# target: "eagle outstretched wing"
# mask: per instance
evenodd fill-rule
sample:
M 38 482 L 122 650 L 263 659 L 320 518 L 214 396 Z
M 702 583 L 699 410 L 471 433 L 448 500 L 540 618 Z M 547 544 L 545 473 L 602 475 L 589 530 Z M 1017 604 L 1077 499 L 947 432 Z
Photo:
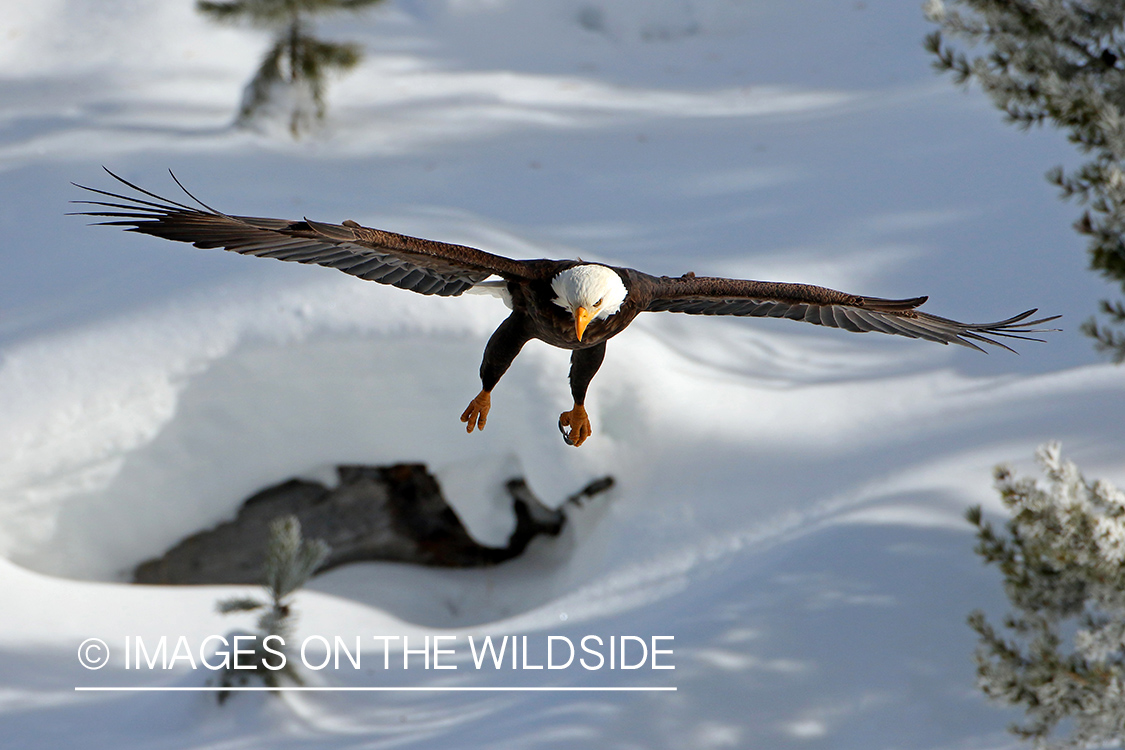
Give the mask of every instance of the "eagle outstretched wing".
M 123 226 L 132 231 L 189 243 L 200 248 L 221 248 L 238 253 L 335 268 L 353 276 L 429 295 L 454 296 L 494 274 L 507 278 L 527 278 L 533 273 L 529 264 L 465 246 L 412 237 L 365 227 L 349 220 L 339 224 L 228 215 L 213 209 L 192 196 L 172 174 L 173 180 L 199 207 L 187 205 L 161 197 L 129 182 L 107 169 L 113 178 L 153 200 L 119 194 L 75 184 L 81 188 L 115 200 L 73 201 L 109 210 L 89 210 L 78 214 L 107 219 L 99 224 Z
M 1028 320 L 1038 309 L 1032 309 L 1007 319 L 991 323 L 975 324 L 964 323 L 918 311 L 927 298 L 889 299 L 853 295 L 814 285 L 767 282 L 695 276 L 690 274 L 679 278 L 649 277 L 647 311 L 665 311 L 704 315 L 723 315 L 784 318 L 858 332 L 874 331 L 924 339 L 944 344 L 953 343 L 983 351 L 976 341 L 1015 351 L 994 337 L 1041 341 L 1029 335 L 1058 329 L 1034 328 L 1061 316 Z

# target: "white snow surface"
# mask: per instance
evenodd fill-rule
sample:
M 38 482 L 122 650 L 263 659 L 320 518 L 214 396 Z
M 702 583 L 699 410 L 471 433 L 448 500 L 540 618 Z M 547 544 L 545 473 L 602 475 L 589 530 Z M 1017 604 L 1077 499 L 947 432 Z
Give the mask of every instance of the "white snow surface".
M 988 705 L 974 690 L 969 610 L 1003 611 L 999 580 L 974 557 L 965 507 L 999 510 L 989 471 L 1002 461 L 1028 473 L 1035 446 L 1056 439 L 1089 476 L 1125 481 L 1123 371 L 1100 361 L 1076 328 L 1113 289 L 1087 272 L 1082 240 L 1068 227 L 1079 209 L 1057 201 L 1042 172 L 1075 159 L 1061 134 L 1008 129 L 981 96 L 934 77 L 920 43 L 928 27 L 915 3 L 841 0 L 390 0 L 366 14 L 318 22 L 323 37 L 364 43 L 365 63 L 331 85 L 328 124 L 300 142 L 230 126 L 240 94 L 268 40 L 261 31 L 208 24 L 187 1 L 0 0 L 0 12 L 0 633 L 0 744 L 13 747 L 168 748 L 723 748 L 1010 748 L 1013 712 Z M 345 220 L 472 245 L 517 257 L 579 257 L 676 275 L 686 271 L 816 283 L 878 296 L 931 295 L 926 310 L 965 320 L 996 320 L 1033 306 L 1064 315 L 1061 332 L 990 355 L 875 334 L 860 336 L 784 321 L 645 316 L 612 342 L 588 400 L 595 435 L 579 450 L 564 446 L 554 423 L 568 405 L 567 353 L 530 343 L 495 392 L 487 430 L 468 437 L 456 418 L 478 389 L 477 370 L 486 338 L 508 311 L 492 298 L 431 299 L 319 269 L 195 249 L 63 217 L 80 184 L 114 189 L 100 165 L 175 199 L 169 168 L 201 199 L 230 213 Z M 618 486 L 575 512 L 561 539 L 536 541 L 522 558 L 492 569 L 448 571 L 387 564 L 350 565 L 315 579 L 297 601 L 299 636 L 363 637 L 363 666 L 306 670 L 309 685 L 340 687 L 677 687 L 675 692 L 308 692 L 236 694 L 224 707 L 199 692 L 78 692 L 76 686 L 206 686 L 208 669 L 124 669 L 124 638 L 197 642 L 253 623 L 213 611 L 231 587 L 137 587 L 124 582 L 133 565 L 232 515 L 241 500 L 262 486 L 345 462 L 423 461 L 437 472 L 453 505 L 479 540 L 500 544 L 515 524 L 500 486 L 515 472 L 552 505 L 604 473 Z M 539 664 L 548 636 L 671 636 L 673 670 L 474 668 L 466 637 L 527 635 Z M 456 670 L 401 669 L 393 647 L 388 670 L 373 635 L 454 636 Z M 80 642 L 96 636 L 114 652 L 107 669 L 86 671 L 75 658 Z

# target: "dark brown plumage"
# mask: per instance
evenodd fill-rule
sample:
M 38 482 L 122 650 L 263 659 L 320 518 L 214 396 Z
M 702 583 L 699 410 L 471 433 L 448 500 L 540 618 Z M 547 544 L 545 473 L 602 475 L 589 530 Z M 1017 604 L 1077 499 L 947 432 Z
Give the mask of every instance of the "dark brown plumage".
M 927 297 L 894 300 L 854 295 L 812 285 L 701 277 L 656 277 L 635 270 L 569 260 L 514 260 L 470 247 L 411 237 L 362 226 L 351 221 L 338 224 L 226 215 L 205 205 L 176 183 L 199 207 L 164 199 L 109 172 L 111 176 L 148 198 L 133 197 L 77 185 L 111 200 L 76 201 L 96 208 L 80 214 L 106 219 L 99 223 L 207 248 L 221 248 L 243 254 L 332 267 L 357 277 L 429 295 L 456 296 L 476 286 L 493 288 L 511 305 L 512 313 L 489 339 L 481 366 L 482 390 L 461 416 L 470 431 L 485 427 L 492 390 L 526 342 L 535 339 L 572 351 L 570 378 L 575 407 L 560 417 L 560 427 L 567 442 L 579 446 L 591 432 L 583 404 L 587 388 L 604 357 L 606 341 L 621 332 L 642 312 L 670 311 L 692 314 L 787 318 L 857 332 L 876 331 L 978 349 L 982 343 L 1012 350 L 998 338 L 1037 340 L 1028 335 L 1048 330 L 1035 328 L 1060 316 L 1028 320 L 1036 309 L 994 323 L 966 324 L 916 310 Z M 492 275 L 503 281 L 483 283 Z

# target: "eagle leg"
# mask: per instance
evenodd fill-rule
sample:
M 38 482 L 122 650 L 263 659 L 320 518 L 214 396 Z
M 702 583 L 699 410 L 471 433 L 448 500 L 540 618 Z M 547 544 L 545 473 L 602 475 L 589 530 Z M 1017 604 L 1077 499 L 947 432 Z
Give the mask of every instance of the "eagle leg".
M 488 415 L 490 408 L 490 393 L 483 389 L 470 403 L 459 419 L 467 424 L 467 432 L 470 433 L 475 429 L 483 430 L 486 424 Z
M 592 428 L 588 417 L 583 405 L 575 404 L 572 410 L 561 414 L 559 420 L 559 428 L 566 443 L 576 447 L 580 446 L 592 433 Z M 569 433 L 565 430 L 568 426 L 570 429 Z
M 467 432 L 472 433 L 474 428 L 483 430 L 486 424 L 490 406 L 490 393 L 507 370 L 524 345 L 532 336 L 528 333 L 526 316 L 514 311 L 493 333 L 486 346 L 480 370 L 482 390 L 470 403 L 461 416 L 461 421 L 467 423 Z
M 589 348 L 573 350 L 571 357 L 570 382 L 574 405 L 573 409 L 560 415 L 559 428 L 567 445 L 580 446 L 593 432 L 584 405 L 585 398 L 589 384 L 604 360 L 606 345 L 604 341 Z M 564 428 L 570 427 L 569 434 Z

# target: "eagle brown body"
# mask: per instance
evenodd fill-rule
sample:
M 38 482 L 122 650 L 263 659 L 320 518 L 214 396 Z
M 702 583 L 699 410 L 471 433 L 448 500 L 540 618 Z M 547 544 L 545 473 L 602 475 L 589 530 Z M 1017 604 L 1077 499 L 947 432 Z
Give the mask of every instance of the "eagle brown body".
M 113 177 L 147 197 L 133 197 L 81 186 L 114 201 L 78 201 L 103 208 L 82 213 L 108 219 L 102 223 L 205 248 L 221 248 L 242 254 L 334 267 L 351 275 L 428 295 L 457 296 L 475 287 L 497 287 L 488 277 L 497 276 L 512 312 L 488 340 L 480 370 L 482 390 L 461 416 L 469 432 L 486 426 L 491 392 L 526 342 L 535 339 L 572 352 L 570 378 L 574 407 L 560 416 L 559 425 L 568 444 L 580 445 L 592 432 L 584 404 L 587 388 L 604 359 L 607 341 L 625 329 L 640 313 L 665 311 L 691 314 L 786 318 L 857 332 L 875 331 L 979 349 L 982 343 L 1010 349 L 995 337 L 1029 340 L 1039 325 L 1059 316 L 1028 320 L 1034 309 L 995 323 L 967 324 L 917 311 L 927 297 L 894 300 L 854 295 L 812 285 L 705 277 L 656 277 L 636 270 L 570 260 L 515 260 L 469 247 L 406 236 L 345 221 L 341 224 L 226 215 L 199 202 L 195 207 L 162 198 L 110 173 Z

